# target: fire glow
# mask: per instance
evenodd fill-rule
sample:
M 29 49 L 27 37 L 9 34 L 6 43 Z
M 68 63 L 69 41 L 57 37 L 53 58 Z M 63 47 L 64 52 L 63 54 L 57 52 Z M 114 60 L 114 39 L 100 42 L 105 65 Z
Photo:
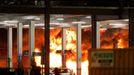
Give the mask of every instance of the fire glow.
M 117 46 L 118 44 L 118 48 L 127 48 L 128 46 L 128 29 L 118 29 L 112 28 L 110 29 L 104 29 L 100 31 L 100 42 L 101 48 L 106 49 L 113 48 L 113 38 L 117 38 L 118 41 Z M 62 45 L 61 44 L 62 42 L 61 29 L 57 29 L 55 28 L 50 30 L 50 67 L 60 67 L 62 66 L 61 55 L 60 53 L 56 53 L 57 50 L 61 50 Z M 66 35 L 66 50 L 70 50 L 70 52 L 68 53 L 66 53 L 66 67 L 72 69 L 76 74 L 76 30 L 72 28 L 68 29 L 67 28 Z M 88 73 L 88 50 L 92 49 L 91 48 L 91 36 L 92 38 L 91 34 L 92 32 L 91 28 L 85 28 L 83 29 L 82 30 L 82 42 L 81 46 L 82 50 L 82 62 L 81 66 L 82 70 L 82 75 L 87 75 Z M 35 34 L 35 52 L 41 52 L 42 48 L 42 47 L 44 44 L 44 29 L 36 29 Z M 23 38 L 23 51 L 25 51 L 29 49 L 28 40 L 29 35 L 28 34 L 28 29 L 24 29 Z M 13 43 L 13 49 L 14 47 L 13 54 L 13 63 L 14 67 L 18 67 L 16 66 L 17 60 L 17 48 L 16 43 Z M 27 68 L 29 67 L 28 60 L 29 62 L 29 58 L 28 56 L 24 56 L 22 61 L 25 68 Z M 36 56 L 35 59 L 37 66 L 41 66 L 41 56 Z M 0 67 L 7 67 L 7 61 L 2 59 L 0 61 Z M 6 55 L 7 51 L 8 50 L 2 50 L 6 52 L 1 52 L 1 57 Z M 15 41 L 15 38 L 14 39 Z
M 66 44 L 67 42 L 66 46 L 66 50 L 71 50 L 72 53 L 68 54 L 70 53 L 66 54 L 67 55 L 66 58 L 67 59 L 66 64 L 67 68 L 68 68 L 72 70 L 76 73 L 76 33 L 74 29 L 68 29 L 66 32 Z M 51 38 L 50 45 L 50 51 L 51 49 L 50 58 L 50 67 L 61 67 L 62 65 L 62 60 L 61 53 L 56 53 L 57 50 L 61 50 L 62 48 L 62 39 L 60 34 L 57 38 L 55 37 Z M 81 73 L 84 75 L 88 74 L 88 61 L 86 60 L 87 61 L 83 61 L 82 64 L 82 69 L 85 71 Z M 38 67 L 39 65 L 40 67 L 42 66 L 40 60 L 41 62 L 41 56 L 35 56 L 34 58 Z M 35 52 L 39 52 L 41 51 L 37 48 L 36 47 Z
M 62 39 L 61 35 L 58 34 L 61 33 L 59 30 L 57 34 L 53 34 L 56 33 L 52 31 L 50 35 L 50 67 L 61 67 L 62 65 L 62 58 L 60 53 L 56 53 L 57 50 L 61 50 L 62 48 Z M 66 34 L 66 50 L 71 50 L 71 53 L 67 53 L 66 60 L 67 60 L 66 63 L 67 68 L 74 70 L 72 71 L 76 73 L 76 33 L 75 29 L 69 28 L 71 29 L 67 29 Z M 82 75 L 88 75 L 88 62 L 87 57 L 88 59 L 87 55 L 88 57 L 88 49 L 92 48 L 91 47 L 90 44 L 88 44 L 89 43 L 92 43 L 88 41 L 88 42 L 87 43 L 87 38 L 83 43 L 82 41 L 82 65 L 81 63 L 82 71 Z M 116 32 L 111 35 L 115 35 L 112 37 L 115 37 L 116 36 L 118 40 L 118 44 L 117 42 L 118 48 L 123 48 L 126 47 L 124 48 L 128 47 L 124 45 L 126 45 L 126 40 L 125 40 L 121 37 L 125 37 L 125 39 L 128 39 L 127 35 L 129 34 L 127 34 L 123 35 L 124 32 L 128 33 L 127 32 L 127 31 L 122 30 L 117 33 Z M 35 60 L 37 64 L 37 66 L 41 66 L 41 56 L 37 56 L 36 58 L 35 56 Z M 103 37 L 107 37 L 105 36 L 101 36 L 105 34 L 106 34 L 106 30 L 102 30 L 104 31 L 100 31 L 101 37 L 99 38 L 102 38 L 101 41 L 104 41 L 104 38 L 106 42 L 107 40 L 107 39 Z M 112 44 L 107 45 L 106 43 L 103 45 L 101 45 L 101 48 L 113 48 Z M 90 33 L 90 30 L 88 29 L 86 29 L 84 30 L 83 31 Z M 41 51 L 37 48 L 36 47 L 35 52 L 39 52 Z M 113 39 L 111 38 L 109 38 L 108 41 L 109 43 L 109 39 Z M 111 40 L 110 42 L 112 42 Z M 87 44 L 86 46 L 86 42 Z
M 111 28 L 111 29 L 104 30 L 106 29 L 100 31 L 100 41 L 101 45 L 100 47 L 104 49 L 113 49 L 113 43 L 112 39 L 115 38 L 117 38 L 118 42 L 117 44 L 118 48 L 128 48 L 128 29 L 119 29 Z M 50 32 L 50 67 L 60 67 L 62 66 L 61 55 L 60 53 L 56 53 L 57 50 L 61 50 L 62 37 L 61 34 L 61 29 L 51 29 Z M 69 53 L 66 54 L 66 67 L 72 69 L 76 74 L 76 33 L 75 29 L 71 28 L 72 29 L 67 29 L 66 34 L 66 50 L 70 50 Z M 82 42 L 81 46 L 82 50 L 82 62 L 81 67 L 82 71 L 82 75 L 87 75 L 88 73 L 88 50 L 92 49 L 91 48 L 91 32 L 92 32 L 90 28 L 85 28 L 83 29 L 82 30 Z M 42 48 L 42 47 L 44 44 L 44 29 L 36 29 L 35 35 L 35 52 L 41 52 Z M 25 51 L 29 49 L 28 40 L 29 35 L 28 34 L 28 29 L 24 29 L 23 44 L 23 51 Z M 0 61 L 0 67 L 4 68 L 7 67 L 7 60 L 6 58 L 2 58 L 3 56 L 6 57 L 7 50 L 5 49 L 6 50 L 1 50 L 0 55 L 2 59 Z M 17 67 L 16 62 L 17 64 L 17 48 L 16 43 L 13 43 L 13 66 L 16 67 Z M 29 62 L 29 58 L 28 56 L 24 56 L 22 61 L 23 61 L 24 68 L 28 68 L 29 67 L 28 60 Z M 34 58 L 37 64 L 37 66 L 41 66 L 41 58 L 42 57 L 38 56 Z M 1 46 L 3 44 L 2 42 Z

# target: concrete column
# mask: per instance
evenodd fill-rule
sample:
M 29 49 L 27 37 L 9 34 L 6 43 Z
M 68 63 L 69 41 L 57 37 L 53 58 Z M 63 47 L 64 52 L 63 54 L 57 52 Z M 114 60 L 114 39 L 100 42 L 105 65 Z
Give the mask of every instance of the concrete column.
M 100 48 L 100 24 L 101 23 L 97 22 L 96 27 L 96 48 Z
M 32 61 L 31 63 L 32 60 L 33 62 L 33 54 L 35 46 L 35 28 L 34 21 L 31 21 L 29 27 L 29 59 L 30 57 L 29 64 L 30 68 L 31 66 Z
M 62 28 L 62 67 L 66 67 L 66 52 L 65 54 L 66 46 L 66 29 L 64 28 Z
M 77 75 L 81 75 L 81 24 L 78 24 L 77 29 L 77 38 L 76 36 L 77 40 L 77 50 L 76 48 L 77 52 Z
M 18 63 L 21 63 L 22 59 L 22 52 L 23 46 L 22 48 L 23 45 L 23 41 L 22 43 L 23 38 L 22 40 L 23 34 L 23 27 L 22 23 L 18 23 L 17 28 L 17 44 L 18 56 Z
M 13 63 L 12 58 L 12 28 L 9 27 L 8 30 L 8 67 L 11 68 L 13 67 L 13 64 L 12 61 Z

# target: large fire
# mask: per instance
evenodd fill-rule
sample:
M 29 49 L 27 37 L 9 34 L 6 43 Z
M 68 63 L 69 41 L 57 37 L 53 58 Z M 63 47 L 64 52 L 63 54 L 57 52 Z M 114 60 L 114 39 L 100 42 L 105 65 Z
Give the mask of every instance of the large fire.
M 66 32 L 66 44 L 67 42 L 66 46 L 66 50 L 72 50 L 68 53 L 66 53 L 66 60 L 67 58 L 66 64 L 67 68 L 68 68 L 72 69 L 76 74 L 76 34 L 75 29 L 68 29 Z M 61 53 L 57 53 L 57 51 L 62 49 L 62 39 L 61 35 L 59 35 L 54 37 L 50 36 L 51 40 L 50 38 L 50 51 L 51 49 L 50 58 L 50 67 L 61 67 L 62 65 L 62 60 Z M 83 59 L 84 61 L 82 63 L 82 75 L 88 75 L 88 64 L 87 57 L 86 57 Z M 40 60 L 41 62 L 41 58 L 40 56 L 36 56 L 35 59 L 35 60 L 37 64 L 37 66 L 42 66 Z M 35 52 L 39 52 L 40 50 L 36 48 L 35 51 Z M 86 52 L 87 53 L 86 49 L 84 53 L 83 51 L 84 54 Z M 53 34 L 52 32 L 51 36 Z M 86 60 L 84 60 L 84 59 L 86 59 Z
M 67 69 L 68 68 L 72 69 L 76 74 L 76 30 L 72 28 L 71 28 L 67 30 L 66 33 L 66 50 L 71 50 L 71 52 L 70 53 L 66 53 L 67 56 L 66 57 L 67 61 L 66 62 Z M 62 48 L 61 49 L 62 45 L 62 39 L 61 32 L 57 33 L 57 36 L 56 33 L 54 37 L 52 32 L 51 31 L 50 42 L 50 51 L 51 49 L 50 58 L 50 67 L 61 67 L 62 65 L 62 58 L 60 53 L 56 53 L 57 50 L 61 50 Z M 128 40 L 128 34 L 127 32 L 126 30 L 121 30 L 118 32 L 117 32 L 110 34 L 114 36 L 111 38 L 110 38 L 111 36 L 103 36 L 104 34 L 106 35 L 107 31 L 106 30 L 102 30 L 101 32 L 100 30 L 101 36 L 101 41 L 104 41 L 100 43 L 106 42 L 104 43 L 106 44 L 101 45 L 101 48 L 113 48 L 113 42 L 112 44 L 113 40 L 112 40 L 115 36 L 117 39 L 117 44 L 118 48 L 121 48 L 128 47 L 128 45 L 126 45 L 126 43 Z M 92 48 L 91 47 L 91 41 L 88 39 L 82 38 L 82 66 L 81 64 L 82 70 L 82 75 L 88 75 L 88 59 L 87 61 L 88 55 L 88 49 Z M 85 29 L 82 31 L 86 32 L 81 35 L 85 37 L 86 37 L 86 38 L 91 36 L 87 36 L 87 33 L 90 33 L 90 29 Z M 40 61 L 41 61 L 41 57 L 35 57 L 36 62 L 38 66 L 41 66 Z M 107 41 L 110 44 L 108 45 L 107 46 Z M 127 34 L 123 34 L 124 32 L 127 33 Z M 125 37 L 126 38 L 121 38 L 121 37 Z M 108 40 L 110 39 L 111 41 Z M 38 49 L 37 51 L 39 51 Z
M 116 44 L 118 48 L 127 48 L 128 46 L 128 29 L 118 29 L 110 28 L 112 29 L 102 30 L 100 32 L 100 38 L 101 46 L 99 47 L 107 49 L 110 48 L 112 49 L 113 47 L 113 38 L 116 38 L 117 40 L 117 44 Z M 61 30 L 59 29 L 52 29 L 50 32 L 50 67 L 61 67 L 62 65 L 61 53 L 57 53 L 57 50 L 61 50 L 62 44 L 61 46 L 62 41 Z M 72 28 L 68 29 L 67 28 L 66 35 L 66 50 L 68 50 L 70 51 L 66 53 L 66 64 L 67 68 L 73 69 L 73 70 L 76 74 L 76 30 Z M 81 64 L 82 70 L 82 75 L 88 75 L 88 51 L 91 47 L 91 43 L 92 39 L 91 34 L 92 31 L 91 28 L 85 28 L 87 29 L 82 29 L 82 61 L 82 66 Z M 42 29 L 36 29 L 35 35 L 35 52 L 41 52 L 42 48 L 42 47 L 44 44 L 44 30 Z M 28 29 L 24 29 L 23 38 L 23 49 L 24 51 L 29 49 L 28 42 Z M 16 65 L 17 59 L 17 43 L 14 43 L 13 48 L 14 48 L 13 53 L 16 53 L 14 54 L 13 55 L 13 64 Z M 35 59 L 37 66 L 41 66 L 41 58 L 40 56 L 36 56 Z M 28 62 L 24 62 L 23 63 L 24 67 L 28 67 Z M 3 62 L 0 62 L 0 67 L 1 67 L 6 64 L 4 60 L 4 64 Z M 29 60 L 28 57 L 23 57 L 23 59 L 24 61 L 28 61 Z M 2 58 L 0 61 L 3 61 Z M 0 54 L 1 55 L 3 52 Z
M 107 49 L 111 48 L 110 49 L 114 48 L 115 43 L 117 46 L 116 48 L 128 48 L 128 29 L 124 29 L 118 28 L 119 29 L 111 28 L 111 29 L 107 29 L 107 30 L 100 31 L 101 35 L 100 33 L 100 38 L 101 42 L 100 40 L 101 46 L 101 48 Z M 117 41 L 116 42 L 116 43 L 113 42 Z M 117 40 L 112 40 L 115 39 Z

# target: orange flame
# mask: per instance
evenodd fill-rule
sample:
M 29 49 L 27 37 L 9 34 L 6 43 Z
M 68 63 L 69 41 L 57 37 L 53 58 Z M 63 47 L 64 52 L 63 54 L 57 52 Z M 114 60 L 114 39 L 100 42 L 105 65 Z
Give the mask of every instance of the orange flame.
M 117 46 L 118 44 L 118 48 L 124 48 L 128 47 L 128 30 L 122 30 L 118 32 L 111 32 L 109 37 L 109 33 L 108 30 L 101 30 L 101 34 L 99 35 L 101 35 L 100 40 L 101 38 L 101 48 L 105 48 L 105 49 L 109 48 L 113 48 L 112 37 L 117 37 L 118 41 Z M 67 53 L 66 55 L 67 55 L 66 57 L 67 61 L 66 59 L 66 64 L 67 68 L 72 69 L 76 74 L 76 31 L 73 29 L 68 29 L 66 32 L 66 50 L 71 50 L 71 53 Z M 54 30 L 50 37 L 50 52 L 51 50 L 50 55 L 50 67 L 61 67 L 62 65 L 62 59 L 61 54 L 56 53 L 57 50 L 61 50 L 62 48 L 62 40 L 61 35 L 57 34 L 59 33 L 54 33 Z M 87 39 L 85 40 L 82 39 L 82 66 L 81 64 L 82 70 L 82 75 L 88 75 L 88 62 L 87 58 L 88 56 L 87 54 L 88 50 L 86 50 L 90 48 L 89 46 L 91 45 L 91 41 L 89 40 L 88 42 Z M 40 61 L 42 60 L 39 58 L 35 58 L 35 60 L 39 67 L 40 65 L 41 67 Z M 84 34 L 86 35 L 82 35 L 85 37 L 89 37 L 89 35 L 87 36 L 88 33 L 91 33 L 91 32 L 90 28 L 89 30 L 85 30 L 85 32 L 87 31 L 89 32 Z M 60 33 L 60 32 L 58 29 L 57 31 Z M 125 32 L 126 34 L 123 33 Z M 38 50 L 37 51 L 38 53 Z
M 35 56 L 34 59 L 35 59 L 36 65 L 41 67 L 42 66 L 41 63 L 41 56 Z M 33 51 L 35 52 L 39 52 L 41 51 L 37 48 Z
M 75 30 L 71 29 L 70 29 L 66 31 L 66 50 L 71 50 L 72 53 L 73 51 L 73 55 L 69 55 L 69 53 L 66 58 L 67 58 L 66 64 L 67 68 L 68 68 L 72 69 L 76 74 L 76 61 L 75 63 L 76 59 L 76 34 Z M 57 54 L 56 52 L 57 50 L 61 50 L 62 46 L 62 38 L 60 37 L 55 38 L 57 37 L 53 37 L 52 39 L 51 37 L 50 46 L 50 51 L 51 49 L 50 58 L 50 67 L 61 67 L 62 65 L 62 59 L 61 54 Z M 88 73 L 88 62 L 86 61 L 84 62 L 82 62 L 82 68 L 84 72 L 81 73 L 84 75 L 86 75 Z M 39 57 L 35 57 L 35 59 L 37 66 L 41 66 L 41 62 L 39 61 L 41 61 L 41 57 L 37 56 Z M 39 52 L 39 49 L 35 49 L 35 52 Z M 87 73 L 85 74 L 82 73 Z
M 118 48 L 124 48 L 123 44 L 122 43 L 122 39 L 119 39 L 118 42 Z

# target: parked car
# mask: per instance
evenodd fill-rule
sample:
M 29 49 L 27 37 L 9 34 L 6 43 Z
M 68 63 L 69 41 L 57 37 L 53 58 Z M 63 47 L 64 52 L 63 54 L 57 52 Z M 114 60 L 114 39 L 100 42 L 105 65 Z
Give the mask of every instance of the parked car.
M 58 69 L 59 74 L 62 75 L 75 75 L 71 69 L 65 68 L 51 68 L 50 71 L 50 75 L 55 75 L 55 69 L 57 69 Z M 56 70 L 56 71 L 57 71 L 57 70 Z

